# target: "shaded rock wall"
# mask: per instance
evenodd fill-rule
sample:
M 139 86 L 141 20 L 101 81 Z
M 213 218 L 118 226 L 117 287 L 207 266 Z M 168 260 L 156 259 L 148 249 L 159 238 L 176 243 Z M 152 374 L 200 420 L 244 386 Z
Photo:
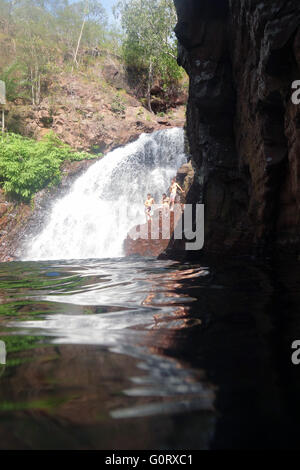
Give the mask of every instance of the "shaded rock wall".
M 178 22 L 175 31 L 179 40 L 179 62 L 188 72 L 190 79 L 190 88 L 187 117 L 187 131 L 192 163 L 195 169 L 195 180 L 189 195 L 189 202 L 205 203 L 206 238 L 205 247 L 208 251 L 222 250 L 248 251 L 255 247 L 271 247 L 274 241 L 282 246 L 300 246 L 300 107 L 291 103 L 292 82 L 300 78 L 300 2 L 296 0 L 259 1 L 255 0 L 174 0 L 178 15 Z

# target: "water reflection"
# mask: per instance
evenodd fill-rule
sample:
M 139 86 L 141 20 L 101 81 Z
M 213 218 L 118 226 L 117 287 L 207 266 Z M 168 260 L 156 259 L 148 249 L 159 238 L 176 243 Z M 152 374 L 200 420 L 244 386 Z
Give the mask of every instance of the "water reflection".
M 274 448 L 292 448 L 298 445 L 297 432 L 300 415 L 298 396 L 300 389 L 299 373 L 290 363 L 290 343 L 300 337 L 299 307 L 300 303 L 300 269 L 297 263 L 276 266 L 236 262 L 207 266 L 138 259 L 2 264 L 0 271 L 0 314 L 1 340 L 5 342 L 7 352 L 6 367 L 2 372 L 0 392 L 0 448 L 26 448 L 165 449 L 269 447 Z
M 65 420 L 72 426 L 96 426 L 101 421 L 107 436 L 111 436 L 112 442 L 105 441 L 108 448 L 117 440 L 117 447 L 121 447 L 126 440 L 119 432 L 115 433 L 113 421 L 138 419 L 139 433 L 152 442 L 165 442 L 165 447 L 170 436 L 170 423 L 181 414 L 186 427 L 192 413 L 197 411 L 202 415 L 206 430 L 202 439 L 202 447 L 208 448 L 208 437 L 212 435 L 214 424 L 214 388 L 205 378 L 204 372 L 190 367 L 180 359 L 175 359 L 157 348 L 158 345 L 173 343 L 174 339 L 172 333 L 201 324 L 201 320 L 190 315 L 190 305 L 197 299 L 181 291 L 182 280 L 207 276 L 210 272 L 198 266 L 186 268 L 173 262 L 134 259 L 126 260 L 117 260 L 57 263 L 15 263 L 3 266 L 0 283 L 4 299 L 2 320 L 3 332 L 15 344 L 19 344 L 17 358 L 12 359 L 13 375 L 6 378 L 1 388 L 2 413 L 8 414 L 18 429 L 15 412 L 32 412 L 31 420 L 37 421 L 36 414 L 39 409 L 59 420 Z M 154 437 L 151 433 L 152 420 L 158 416 L 163 420 L 163 430 Z M 134 436 L 131 446 L 137 446 L 138 438 Z M 104 443 L 98 441 L 95 448 L 103 448 Z M 31 350 L 33 338 L 39 339 Z M 45 443 L 35 437 L 42 448 Z M 28 348 L 26 342 L 29 338 L 31 342 Z
M 151 261 L 145 270 L 145 264 L 135 260 L 131 264 L 127 261 L 116 270 L 114 264 L 99 263 L 93 262 L 89 265 L 69 265 L 72 282 L 75 274 L 84 281 L 70 291 L 65 288 L 71 284 L 64 273 L 62 289 L 57 286 L 45 295 L 37 294 L 40 301 L 62 302 L 70 306 L 69 311 L 64 314 L 48 315 L 38 320 L 27 320 L 21 323 L 11 321 L 8 326 L 22 328 L 22 332 L 28 335 L 36 334 L 53 337 L 52 342 L 56 344 L 81 344 L 100 345 L 120 354 L 129 355 L 143 362 L 137 366 L 147 372 L 148 376 L 141 379 L 142 385 L 123 392 L 129 396 L 166 397 L 171 400 L 170 407 L 161 402 L 145 407 L 133 408 L 130 414 L 128 408 L 124 411 L 126 416 L 139 416 L 150 413 L 154 414 L 167 413 L 169 408 L 173 413 L 187 410 L 187 404 L 182 408 L 183 398 L 189 405 L 189 409 L 203 409 L 212 410 L 214 395 L 212 389 L 206 387 L 196 379 L 192 370 L 182 367 L 179 361 L 161 356 L 152 346 L 152 329 L 160 330 L 160 342 L 164 341 L 164 329 L 179 329 L 202 323 L 200 319 L 194 319 L 189 316 L 189 307 L 181 304 L 188 304 L 196 300 L 185 293 L 178 293 L 182 280 L 208 275 L 209 271 L 199 267 L 176 270 L 173 262 Z M 88 313 L 83 309 L 89 305 L 107 307 L 101 314 Z M 112 416 L 123 416 L 122 410 L 117 410 Z M 179 395 L 177 410 L 175 399 Z M 62 269 L 59 265 L 50 269 Z M 122 309 L 118 309 L 121 299 Z M 74 312 L 73 305 L 78 306 Z

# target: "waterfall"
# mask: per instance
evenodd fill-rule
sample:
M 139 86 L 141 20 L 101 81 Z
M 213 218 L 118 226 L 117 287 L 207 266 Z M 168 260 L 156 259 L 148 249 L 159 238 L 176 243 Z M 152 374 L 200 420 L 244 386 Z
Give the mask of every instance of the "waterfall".
M 138 223 L 145 223 L 144 201 L 149 191 L 154 197 L 156 202 L 160 202 L 162 193 L 167 191 L 172 177 L 176 174 L 177 170 L 186 160 L 184 153 L 184 137 L 183 130 L 179 128 L 174 128 L 168 130 L 155 132 L 151 134 L 143 134 L 134 142 L 110 152 L 103 158 L 95 163 L 73 183 L 67 195 L 55 202 L 40 234 L 26 244 L 21 257 L 24 260 L 47 260 L 100 258 L 119 257 L 123 256 L 123 242 L 129 230 Z

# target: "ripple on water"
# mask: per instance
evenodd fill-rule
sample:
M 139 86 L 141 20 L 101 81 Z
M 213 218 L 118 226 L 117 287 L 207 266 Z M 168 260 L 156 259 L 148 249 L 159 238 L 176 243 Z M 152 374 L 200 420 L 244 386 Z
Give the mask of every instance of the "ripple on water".
M 44 345 L 100 347 L 110 353 L 133 358 L 136 364 L 136 373 L 130 375 L 126 369 L 120 370 L 113 380 L 122 382 L 126 376 L 127 386 L 122 389 L 123 400 L 109 412 L 111 419 L 120 419 L 189 412 L 195 410 L 213 412 L 214 388 L 206 382 L 204 375 L 153 347 L 154 344 L 173 343 L 173 334 L 197 326 L 201 326 L 201 319 L 190 316 L 190 307 L 197 299 L 186 290 L 187 281 L 191 289 L 194 284 L 205 283 L 210 275 L 209 269 L 198 266 L 181 265 L 172 261 L 122 259 L 72 261 L 30 262 L 4 264 L 0 272 L 1 318 L 2 329 L 6 337 L 28 339 L 37 337 L 37 342 L 30 340 L 29 347 L 40 348 Z

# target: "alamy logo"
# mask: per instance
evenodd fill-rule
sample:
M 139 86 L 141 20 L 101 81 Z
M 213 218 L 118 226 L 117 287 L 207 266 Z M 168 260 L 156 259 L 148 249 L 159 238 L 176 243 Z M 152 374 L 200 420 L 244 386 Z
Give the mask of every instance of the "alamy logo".
M 170 239 L 172 234 L 175 240 L 180 240 L 185 239 L 185 249 L 189 251 L 201 250 L 204 245 L 204 204 L 198 204 L 194 205 L 190 204 L 186 204 L 183 213 L 182 210 L 181 204 L 175 204 L 173 213 L 168 210 L 167 211 L 159 205 L 153 205 L 152 210 L 153 216 L 151 217 L 150 224 L 139 225 L 130 230 L 129 236 L 132 240 L 136 240 L 140 239 L 145 240 L 157 240 L 161 239 L 166 240 Z M 171 233 L 172 225 L 172 217 L 173 219 L 173 234 Z M 149 231 L 149 225 L 151 230 Z
M 297 80 L 292 83 L 292 89 L 295 90 L 292 95 L 292 97 L 291 99 L 293 104 L 295 105 L 299 105 L 300 103 L 300 80 Z
M 6 349 L 5 342 L 0 340 L 0 364 L 5 365 L 6 363 Z
M 292 343 L 291 348 L 294 349 L 295 349 L 291 357 L 291 360 L 294 365 L 299 365 L 300 363 L 300 341 L 298 340 L 296 340 Z

